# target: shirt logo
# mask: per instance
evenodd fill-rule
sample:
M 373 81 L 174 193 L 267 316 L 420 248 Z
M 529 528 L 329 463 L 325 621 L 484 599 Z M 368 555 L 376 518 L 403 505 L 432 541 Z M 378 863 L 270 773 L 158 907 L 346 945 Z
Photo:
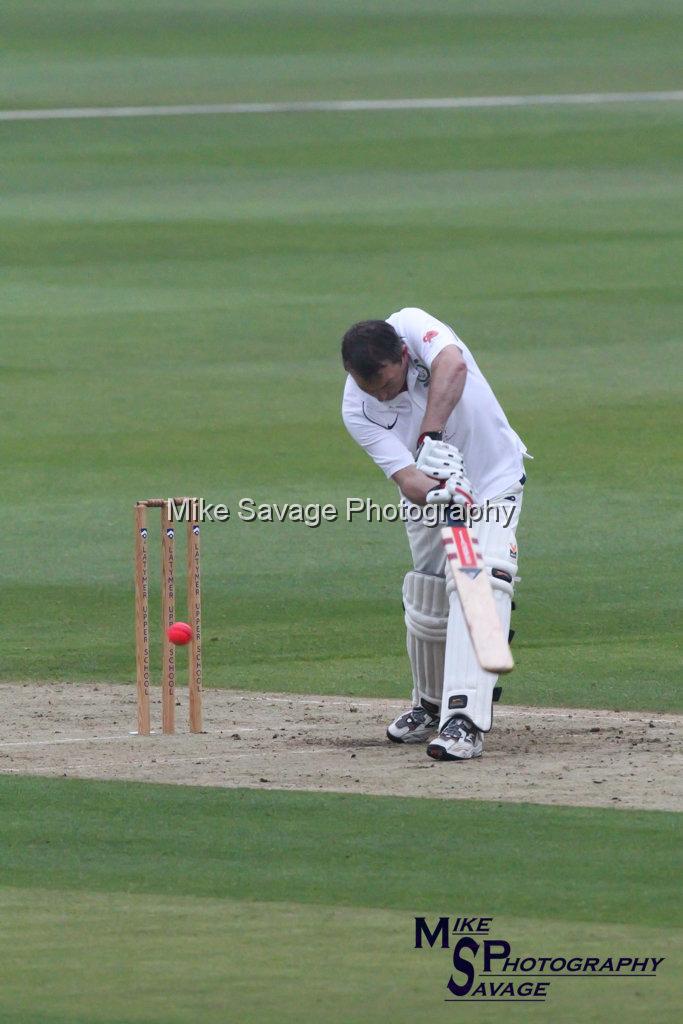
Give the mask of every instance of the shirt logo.
M 431 375 L 430 371 L 426 365 L 421 362 L 417 358 L 413 358 L 412 362 L 417 372 L 417 379 L 419 383 L 426 387 L 429 383 Z
M 431 330 L 431 331 L 426 332 L 422 339 L 424 343 L 428 344 L 436 337 L 438 336 L 438 331 Z
M 389 422 L 382 423 L 372 418 L 367 412 L 365 402 L 362 402 L 362 411 L 365 418 L 370 422 L 387 430 L 393 430 L 398 421 L 398 413 L 396 414 L 392 423 L 387 423 Z

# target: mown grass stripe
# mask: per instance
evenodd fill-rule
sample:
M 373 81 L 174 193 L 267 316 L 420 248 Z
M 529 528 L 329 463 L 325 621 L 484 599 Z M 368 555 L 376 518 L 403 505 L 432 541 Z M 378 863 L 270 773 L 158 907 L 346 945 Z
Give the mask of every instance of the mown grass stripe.
M 439 109 L 459 109 L 569 105 L 597 105 L 613 103 L 676 102 L 683 100 L 683 90 L 662 91 L 511 95 L 456 97 L 301 101 L 282 102 L 193 104 L 25 109 L 0 111 L 0 121 L 25 121 L 182 116 L 372 111 L 393 111 Z

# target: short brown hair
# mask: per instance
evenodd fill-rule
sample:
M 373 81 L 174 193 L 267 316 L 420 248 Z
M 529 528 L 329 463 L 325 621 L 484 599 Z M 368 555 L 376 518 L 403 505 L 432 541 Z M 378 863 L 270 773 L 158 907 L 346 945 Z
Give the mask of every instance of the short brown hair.
M 341 349 L 343 364 L 347 371 L 353 371 L 365 380 L 370 380 L 384 364 L 401 362 L 403 341 L 392 326 L 384 320 L 367 320 L 356 323 L 346 331 L 342 341 Z

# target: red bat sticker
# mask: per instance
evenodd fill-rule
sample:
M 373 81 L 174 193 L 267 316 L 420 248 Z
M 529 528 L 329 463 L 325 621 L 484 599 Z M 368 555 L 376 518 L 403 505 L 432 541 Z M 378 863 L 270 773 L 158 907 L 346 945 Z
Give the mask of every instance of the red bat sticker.
M 464 527 L 452 527 L 453 538 L 458 552 L 458 557 L 463 568 L 477 568 L 477 558 L 468 529 Z

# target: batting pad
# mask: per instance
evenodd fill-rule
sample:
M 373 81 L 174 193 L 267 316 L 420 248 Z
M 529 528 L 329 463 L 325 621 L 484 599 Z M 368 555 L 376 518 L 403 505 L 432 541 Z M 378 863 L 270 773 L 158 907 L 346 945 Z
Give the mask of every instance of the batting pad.
M 493 691 L 499 676 L 481 668 L 472 644 L 462 608 L 457 592 L 453 583 L 449 588 L 450 603 L 445 651 L 445 663 L 440 728 L 455 714 L 462 714 L 484 733 L 491 729 Z M 505 635 L 508 636 L 511 614 L 511 594 L 493 585 L 494 601 Z
M 493 691 L 499 676 L 481 668 L 471 641 L 469 631 L 454 582 L 448 579 L 449 609 L 440 729 L 453 714 L 462 714 L 484 733 L 491 730 Z M 517 568 L 516 561 L 511 558 L 510 547 L 514 540 L 514 531 L 505 529 L 496 523 L 478 525 L 477 532 L 490 580 L 495 604 L 505 638 L 509 634 L 514 587 L 514 580 Z
M 444 663 L 449 611 L 445 577 L 411 571 L 405 575 L 403 587 L 403 601 L 407 634 L 407 649 L 413 676 L 413 702 L 416 706 L 423 701 L 436 707 L 437 712 L 441 701 L 444 678 Z

